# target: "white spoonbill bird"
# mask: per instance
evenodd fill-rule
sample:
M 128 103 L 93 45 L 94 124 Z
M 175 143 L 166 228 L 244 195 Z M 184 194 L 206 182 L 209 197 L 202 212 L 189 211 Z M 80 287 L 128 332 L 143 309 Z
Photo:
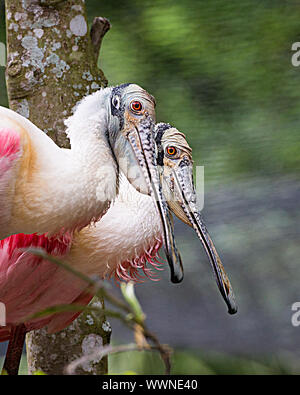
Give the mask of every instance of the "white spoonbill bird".
M 101 220 L 75 233 L 68 240 L 60 241 L 54 240 L 44 235 L 28 235 L 20 234 L 11 236 L 0 242 L 0 278 L 0 301 L 5 302 L 7 313 L 7 326 L 0 330 L 0 340 L 9 339 L 12 328 L 22 322 L 24 318 L 52 306 L 60 304 L 87 304 L 93 296 L 88 291 L 87 284 L 63 268 L 25 251 L 24 248 L 33 247 L 41 247 L 51 254 L 57 256 L 72 267 L 88 276 L 98 275 L 103 278 L 113 277 L 125 281 L 141 281 L 145 276 L 153 278 L 153 268 L 160 269 L 157 259 L 158 252 L 163 242 L 163 228 L 152 198 L 139 192 L 130 184 L 125 176 L 120 174 L 119 194 Z M 195 229 L 208 254 L 214 268 L 219 288 L 231 314 L 237 311 L 232 288 L 213 244 L 195 207 L 194 185 L 192 179 L 192 163 L 191 150 L 183 134 L 168 124 L 157 124 L 157 133 L 158 155 L 161 162 L 162 175 L 165 192 L 169 197 L 174 191 L 174 183 L 173 176 L 179 177 L 189 174 L 181 191 L 184 195 L 186 204 L 192 207 L 193 215 L 196 216 Z M 64 328 L 79 315 L 67 312 L 25 322 L 27 331 L 48 325 L 48 332 L 55 332 Z M 179 218 L 190 226 L 194 226 L 194 221 L 180 199 L 169 201 L 170 208 Z

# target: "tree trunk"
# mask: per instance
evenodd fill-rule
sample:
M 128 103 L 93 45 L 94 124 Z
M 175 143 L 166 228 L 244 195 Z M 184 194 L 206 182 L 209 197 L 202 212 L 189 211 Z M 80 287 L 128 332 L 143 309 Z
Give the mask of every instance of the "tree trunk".
M 67 364 L 84 355 L 91 354 L 96 347 L 109 344 L 111 331 L 110 325 L 106 320 L 104 315 L 100 315 L 94 312 L 83 313 L 65 329 L 57 333 L 51 335 L 47 334 L 46 328 L 29 332 L 26 339 L 28 369 L 29 375 L 40 370 L 48 374 L 53 375 L 64 374 L 64 369 Z M 83 365 L 77 369 L 76 374 L 85 375 L 100 375 L 107 374 L 108 370 L 108 362 L 107 357 L 101 360 L 96 359 Z M 95 305 L 100 303 L 104 307 L 103 301 L 98 301 L 91 302 Z
M 109 22 L 104 18 L 95 18 L 90 36 L 88 27 L 84 0 L 6 0 L 7 67 L 6 72 L 6 81 L 10 108 L 28 118 L 45 132 L 61 147 L 69 148 L 69 142 L 65 133 L 64 119 L 71 115 L 73 107 L 82 97 L 108 84 L 102 72 L 96 66 L 102 37 L 109 28 Z M 103 315 L 83 314 L 65 330 L 49 336 L 44 329 L 30 332 L 26 337 L 29 374 L 39 370 L 51 375 L 62 374 L 66 364 L 88 352 L 95 346 L 109 343 L 110 335 L 110 327 Z M 107 358 L 100 361 L 95 361 L 83 367 L 78 373 L 85 374 L 107 374 Z

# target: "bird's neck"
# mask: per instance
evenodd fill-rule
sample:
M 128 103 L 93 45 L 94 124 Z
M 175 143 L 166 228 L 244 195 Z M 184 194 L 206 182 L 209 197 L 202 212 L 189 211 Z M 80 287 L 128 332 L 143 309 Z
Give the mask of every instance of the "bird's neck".
M 109 108 L 106 103 L 109 101 L 110 88 L 106 88 L 84 98 L 77 106 L 74 112 L 74 114 L 65 121 L 67 128 L 67 134 L 70 140 L 72 153 L 73 152 L 79 160 L 81 158 L 85 162 L 92 162 L 95 155 L 100 154 L 104 148 L 110 149 L 107 139 L 107 135 L 109 116 L 108 112 Z M 101 157 L 98 158 L 98 164 L 101 160 Z
M 75 235 L 68 261 L 72 266 L 84 272 L 89 275 L 99 275 L 102 277 L 107 277 L 114 276 L 122 280 L 127 280 L 131 279 L 136 281 L 145 276 L 151 277 L 153 267 L 157 268 L 160 264 L 157 262 L 158 252 L 162 244 L 162 237 L 161 224 L 152 198 L 136 191 L 129 183 L 125 177 L 121 177 L 119 194 L 116 199 L 107 212 L 100 221 L 89 227 L 82 229 L 82 231 Z
M 67 131 L 71 144 L 71 150 L 60 149 L 50 142 L 46 144 L 39 134 L 31 140 L 31 151 L 36 153 L 34 157 L 34 171 L 24 171 L 24 183 L 20 186 L 14 206 L 16 229 L 21 228 L 19 232 L 28 233 L 36 232 L 54 234 L 79 229 L 100 218 L 107 210 L 111 201 L 115 198 L 116 190 L 117 167 L 106 136 L 107 125 L 106 114 L 102 92 L 101 91 L 86 98 L 79 105 L 73 116 L 66 122 L 68 127 Z
M 69 171 L 68 180 L 76 180 L 76 185 L 73 184 L 74 188 L 74 193 L 72 193 L 76 208 L 74 208 L 78 218 L 81 218 L 78 229 L 100 218 L 107 210 L 111 202 L 115 199 L 117 191 L 117 166 L 107 138 L 108 120 L 108 110 L 107 105 L 110 88 L 99 91 L 85 98 L 78 106 L 73 116 L 66 121 L 68 138 L 70 138 L 71 148 L 71 156 L 72 166 Z
M 97 219 L 106 212 L 111 202 L 115 199 L 117 192 L 117 178 L 118 174 L 116 162 L 107 138 L 108 122 L 109 115 L 107 105 L 110 88 L 98 91 L 84 99 L 79 105 L 73 115 L 66 122 L 68 127 L 67 132 L 71 145 L 71 154 L 74 165 L 71 170 L 74 176 L 78 181 L 77 187 L 81 192 L 79 206 L 85 216 L 85 225 Z M 72 178 L 71 174 L 68 178 Z
M 105 140 L 90 135 L 82 144 L 71 150 L 71 158 L 72 166 L 66 174 L 70 188 L 68 194 L 69 198 L 65 203 L 69 211 L 71 202 L 74 207 L 73 211 L 78 219 L 78 224 L 77 229 L 84 227 L 90 223 L 98 220 L 101 216 L 105 214 L 109 207 L 111 202 L 116 198 L 117 192 L 117 176 L 118 170 L 110 148 Z

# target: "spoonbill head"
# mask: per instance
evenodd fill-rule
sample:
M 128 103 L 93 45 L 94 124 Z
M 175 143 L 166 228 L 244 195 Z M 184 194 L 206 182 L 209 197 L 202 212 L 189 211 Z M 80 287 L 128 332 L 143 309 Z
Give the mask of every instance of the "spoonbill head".
M 183 133 L 165 123 L 160 123 L 156 125 L 156 141 L 158 152 L 158 164 L 161 170 L 161 177 L 164 193 L 171 211 L 182 221 L 192 227 L 195 231 L 205 250 L 213 269 L 218 287 L 227 305 L 229 314 L 233 314 L 237 312 L 237 308 L 232 287 L 213 242 L 208 232 L 200 211 L 197 204 L 197 197 L 194 184 L 193 175 L 193 168 L 192 151 Z

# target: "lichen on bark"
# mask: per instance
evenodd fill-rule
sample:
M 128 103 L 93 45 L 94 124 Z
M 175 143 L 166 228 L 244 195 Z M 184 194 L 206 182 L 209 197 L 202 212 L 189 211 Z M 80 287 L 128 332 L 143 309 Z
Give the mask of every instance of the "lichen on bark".
M 27 350 L 28 372 L 30 374 L 40 370 L 47 374 L 63 374 L 65 366 L 74 360 L 92 352 L 97 347 L 109 344 L 110 340 L 111 330 L 110 324 L 106 320 L 105 316 L 95 312 L 83 312 L 78 318 L 69 325 L 66 329 L 54 334 L 48 334 L 46 328 L 28 333 L 26 341 Z M 108 373 L 108 362 L 106 357 L 101 360 L 97 359 L 84 364 L 75 373 L 82 375 L 95 375 Z M 104 307 L 103 301 L 95 300 L 93 304 Z
M 8 53 L 6 74 L 7 78 L 8 94 L 11 108 L 29 118 L 50 136 L 55 142 L 64 147 L 69 147 L 69 143 L 64 132 L 65 128 L 63 119 L 70 115 L 74 106 L 80 98 L 107 85 L 107 81 L 95 61 L 94 50 L 89 33 L 85 9 L 85 4 L 83 0 L 54 1 L 29 0 L 6 1 L 6 15 L 7 49 Z
M 89 31 L 84 0 L 6 0 L 7 65 L 6 70 L 6 81 L 10 108 L 28 118 L 45 132 L 61 147 L 68 148 L 69 142 L 65 133 L 64 119 L 71 115 L 73 108 L 81 98 L 107 85 L 107 81 L 102 71 L 97 68 L 97 54 L 100 44 L 96 52 Z M 103 315 L 99 315 L 82 313 L 67 329 L 56 334 L 48 335 L 45 329 L 30 332 L 27 336 L 27 352 L 29 373 L 39 370 L 51 375 L 63 373 L 65 365 L 86 352 L 95 344 L 108 344 L 110 337 L 110 327 Z M 96 361 L 79 369 L 78 374 L 107 374 L 107 357 L 100 361 Z M 103 299 L 95 302 L 103 304 Z

